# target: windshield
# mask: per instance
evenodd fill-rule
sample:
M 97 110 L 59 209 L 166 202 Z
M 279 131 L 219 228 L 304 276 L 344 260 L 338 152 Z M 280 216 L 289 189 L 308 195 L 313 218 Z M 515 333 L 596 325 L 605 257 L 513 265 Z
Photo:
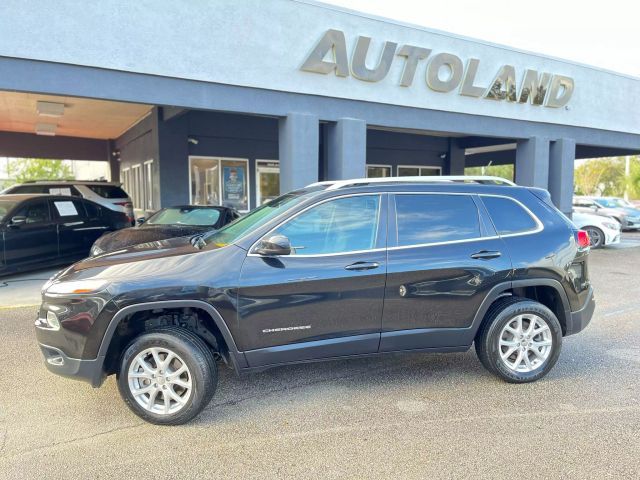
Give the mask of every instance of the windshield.
M 603 207 L 608 208 L 614 208 L 625 207 L 625 206 L 620 200 L 613 198 L 599 198 L 594 200 L 596 203 Z
M 170 208 L 164 209 L 151 216 L 143 225 L 179 225 L 202 226 L 212 226 L 216 224 L 219 218 L 221 213 L 218 209 L 210 208 L 192 208 L 187 207 L 183 208 Z
M 4 200 L 0 200 L 0 220 L 4 220 L 6 215 L 16 204 L 16 202 L 12 201 Z
M 307 192 L 298 191 L 289 193 L 279 197 L 264 205 L 217 231 L 209 234 L 203 238 L 206 245 L 214 244 L 221 247 L 230 244 L 234 242 L 252 230 L 258 228 L 285 211 L 300 203 L 307 198 Z

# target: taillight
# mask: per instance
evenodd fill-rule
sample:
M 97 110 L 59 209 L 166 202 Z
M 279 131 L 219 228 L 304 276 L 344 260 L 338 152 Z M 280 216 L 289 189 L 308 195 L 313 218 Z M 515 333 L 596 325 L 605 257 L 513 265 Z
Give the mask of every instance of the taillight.
M 590 246 L 590 239 L 588 234 L 587 231 L 583 230 L 578 230 L 576 233 L 576 241 L 578 245 L 578 247 L 582 249 L 586 248 Z
M 132 208 L 132 206 L 133 206 L 131 202 L 114 202 L 115 205 L 122 206 L 126 208 Z

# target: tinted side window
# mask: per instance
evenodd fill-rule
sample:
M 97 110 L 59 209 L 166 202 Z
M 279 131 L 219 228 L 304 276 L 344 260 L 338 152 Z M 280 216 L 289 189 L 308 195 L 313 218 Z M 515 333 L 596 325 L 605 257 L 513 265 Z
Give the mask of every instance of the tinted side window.
M 479 238 L 481 236 L 478 212 L 476 205 L 472 198 L 468 195 L 410 194 L 408 195 L 395 195 L 397 223 L 398 246 L 405 246 Z
M 45 201 L 40 201 L 30 202 L 26 205 L 18 210 L 13 216 L 21 216 L 26 217 L 26 223 L 31 224 L 48 222 L 50 219 L 50 215 L 48 203 L 45 199 Z
M 53 200 L 53 208 L 54 218 L 59 218 L 66 222 L 80 220 L 86 217 L 84 206 L 82 201 L 78 200 Z
M 84 205 L 87 215 L 88 218 L 100 218 L 102 215 L 102 208 L 96 204 L 95 204 L 91 202 L 82 202 Z
M 128 198 L 128 194 L 118 186 L 108 185 L 86 185 L 87 189 L 88 188 L 98 195 L 104 198 L 113 199 L 123 199 Z
M 289 238 L 292 248 L 292 254 L 303 255 L 310 255 L 340 253 L 370 249 L 375 248 L 380 200 L 379 195 L 368 195 L 342 198 L 326 202 L 305 211 L 277 229 L 273 234 L 282 234 Z
M 573 205 L 580 207 L 590 207 L 594 205 L 594 202 L 586 200 L 577 200 L 573 202 Z
M 80 192 L 72 185 L 67 185 L 64 184 L 60 185 L 52 185 L 47 187 L 47 191 L 44 193 L 48 193 L 54 195 L 77 196 L 81 196 Z
M 11 193 L 19 194 L 17 193 L 26 194 L 48 194 L 50 189 L 46 186 L 31 184 L 33 185 L 25 184 L 27 185 L 22 185 L 11 188 Z
M 532 216 L 520 205 L 516 202 L 508 198 L 498 197 L 482 196 L 482 199 L 492 219 L 496 229 L 500 235 L 520 233 L 536 229 L 538 225 Z

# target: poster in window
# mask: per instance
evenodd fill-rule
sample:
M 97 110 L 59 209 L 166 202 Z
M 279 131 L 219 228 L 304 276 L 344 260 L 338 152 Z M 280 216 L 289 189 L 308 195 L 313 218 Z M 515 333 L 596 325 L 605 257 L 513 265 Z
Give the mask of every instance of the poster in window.
M 238 210 L 248 210 L 246 190 L 246 174 L 244 166 L 223 166 L 223 205 L 236 208 Z

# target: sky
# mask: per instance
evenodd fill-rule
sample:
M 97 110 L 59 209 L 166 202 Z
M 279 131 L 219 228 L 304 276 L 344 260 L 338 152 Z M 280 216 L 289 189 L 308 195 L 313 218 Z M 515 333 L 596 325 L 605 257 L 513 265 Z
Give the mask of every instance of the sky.
M 326 3 L 422 26 L 573 61 L 629 75 L 640 78 L 640 3 L 634 0 L 608 0 L 604 1 L 582 0 L 547 0 L 500 2 L 489 2 L 478 0 L 451 0 L 435 2 L 426 0 L 320 0 Z

